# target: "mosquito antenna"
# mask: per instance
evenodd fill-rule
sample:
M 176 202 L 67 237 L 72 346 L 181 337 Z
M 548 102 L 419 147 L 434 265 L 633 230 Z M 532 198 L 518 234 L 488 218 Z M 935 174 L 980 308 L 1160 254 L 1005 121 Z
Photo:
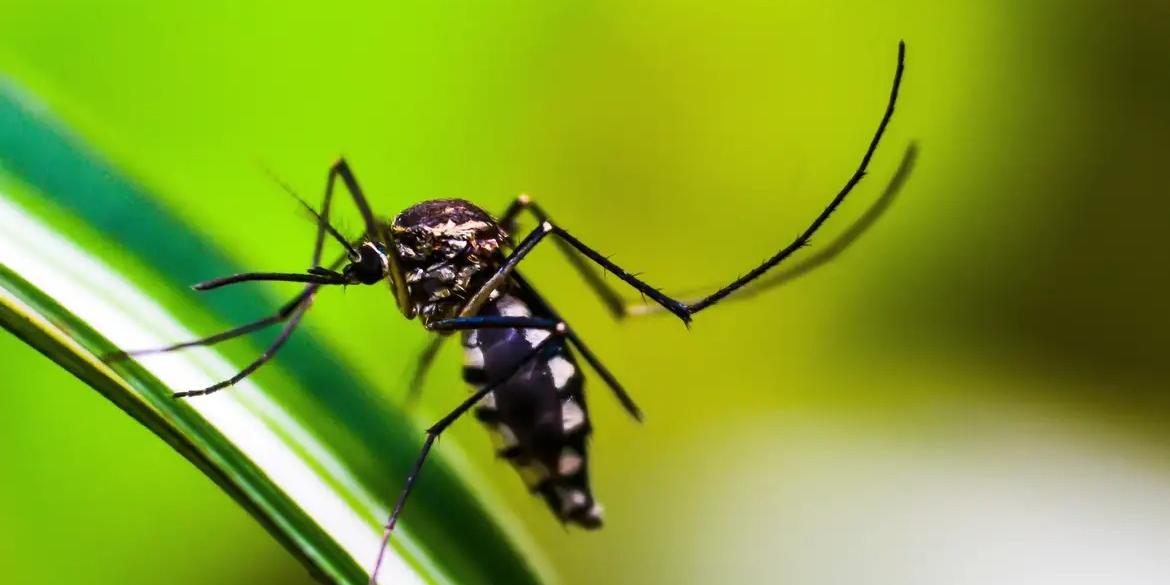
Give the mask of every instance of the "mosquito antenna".
M 289 185 L 265 165 L 261 164 L 261 168 L 269 177 L 273 181 L 298 202 L 316 221 L 321 226 L 345 249 L 350 260 L 355 261 L 360 258 L 360 254 L 338 230 L 320 213 L 316 210 L 306 201 Z

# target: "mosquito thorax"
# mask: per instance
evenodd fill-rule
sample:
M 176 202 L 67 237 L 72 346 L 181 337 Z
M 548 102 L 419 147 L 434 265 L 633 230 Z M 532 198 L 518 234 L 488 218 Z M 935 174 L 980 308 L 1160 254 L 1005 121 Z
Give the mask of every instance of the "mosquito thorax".
M 472 292 L 490 276 L 490 272 L 500 261 L 500 248 L 505 242 L 506 234 L 491 215 L 469 202 L 457 199 L 443 199 L 423 202 L 409 208 L 398 215 L 390 226 L 394 243 L 393 251 L 401 266 L 410 302 L 425 325 L 456 316 Z

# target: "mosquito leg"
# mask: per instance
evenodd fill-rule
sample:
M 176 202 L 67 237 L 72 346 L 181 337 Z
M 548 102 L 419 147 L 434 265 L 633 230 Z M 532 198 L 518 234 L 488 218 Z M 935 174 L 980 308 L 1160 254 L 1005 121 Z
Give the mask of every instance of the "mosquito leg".
M 303 289 L 300 293 L 284 305 L 274 314 L 226 331 L 203 338 L 159 348 L 114 352 L 102 357 L 106 363 L 119 361 L 129 358 L 168 352 L 198 346 L 208 346 L 254 332 L 275 324 L 286 321 L 299 306 L 307 302 L 317 291 L 320 285 L 310 284 Z M 342 263 L 344 256 L 336 259 L 330 266 L 334 268 Z
M 906 150 L 897 170 L 878 199 L 844 231 L 826 246 L 804 260 L 777 273 L 773 276 L 753 283 L 737 291 L 724 301 L 739 301 L 754 297 L 771 289 L 788 283 L 809 273 L 839 256 L 875 224 L 891 206 L 912 171 L 917 158 L 918 150 L 917 145 L 912 143 Z M 625 314 L 632 316 L 639 316 L 662 312 L 660 305 L 637 304 L 624 306 Z M 700 299 L 689 299 L 686 304 L 693 304 Z
M 615 289 L 606 282 L 585 260 L 578 252 L 564 242 L 557 239 L 557 246 L 566 259 L 581 276 L 616 320 L 620 320 L 631 314 L 625 302 Z M 533 200 L 527 194 L 520 194 L 512 203 L 501 217 L 500 223 L 506 231 L 511 232 L 517 217 L 522 211 L 527 211 L 541 223 L 551 221 L 549 215 Z
M 554 233 L 579 250 L 587 257 L 610 271 L 681 318 L 685 322 L 689 322 L 690 316 L 687 307 L 663 294 L 659 291 L 624 271 L 596 252 L 582 244 L 566 232 L 546 221 L 529 234 L 504 261 L 496 271 L 466 302 L 460 314 L 461 317 L 474 316 L 487 301 L 492 293 L 501 287 L 513 273 L 518 263 L 522 260 L 550 233 Z
M 495 273 L 470 299 L 461 315 L 466 316 L 474 315 L 487 300 L 488 296 L 502 285 L 518 264 L 545 236 L 552 233 L 588 258 L 677 316 L 685 323 L 689 323 L 694 314 L 716 303 L 742 287 L 758 278 L 806 245 L 862 178 L 893 114 L 904 70 L 905 45 L 899 42 L 897 66 L 887 107 L 875 133 L 857 169 L 842 189 L 804 231 L 789 244 L 764 262 L 717 291 L 692 303 L 686 303 L 670 297 L 620 267 L 564 230 L 546 221 L 521 242 Z
M 464 317 L 474 316 L 490 298 L 491 294 L 505 284 L 518 263 L 553 229 L 550 223 L 546 222 L 534 230 L 517 246 L 496 271 L 466 302 L 459 316 Z
M 397 256 L 392 249 L 392 242 L 386 240 L 391 236 L 380 227 L 358 182 L 346 160 L 342 157 L 332 165 L 328 174 L 326 190 L 326 199 L 330 200 L 337 179 L 340 178 L 345 185 L 361 215 L 366 229 L 366 237 L 387 247 L 390 253 L 386 254 L 390 269 L 389 273 L 392 290 L 394 294 L 396 303 L 402 312 L 409 317 L 413 317 L 413 311 L 409 308 L 408 295 Z
M 783 258 L 802 245 L 791 245 L 753 271 L 724 288 L 692 305 L 688 305 L 669 296 L 623 269 L 564 230 L 546 221 L 527 236 L 504 261 L 496 271 L 468 300 L 460 314 L 461 318 L 475 315 L 494 291 L 504 284 L 513 274 L 517 265 L 550 233 L 564 241 L 588 258 L 613 274 L 678 317 L 685 323 L 689 323 L 694 313 L 712 304 L 735 289 L 759 276 L 779 261 L 772 261 L 778 257 Z
M 408 393 L 405 399 L 406 404 L 413 405 L 420 397 L 426 377 L 446 337 L 442 336 L 435 336 L 428 341 L 427 345 L 419 355 L 408 389 Z
M 479 389 L 448 414 L 427 429 L 423 446 L 407 478 L 402 491 L 399 496 L 385 526 L 384 534 L 377 559 L 372 570 L 369 583 L 373 585 L 377 584 L 377 576 L 384 558 L 387 546 L 398 518 L 431 449 L 435 441 L 443 431 L 495 388 L 515 375 L 520 369 L 552 344 L 562 340 L 561 335 L 551 335 L 538 344 L 509 370 L 507 374 Z M 558 334 L 563 331 L 563 327 L 552 329 Z
M 378 224 L 366 198 L 346 160 L 342 158 L 336 161 L 330 168 L 327 177 L 325 197 L 326 205 L 331 201 L 336 180 L 340 177 L 347 188 L 362 218 L 368 236 L 381 242 L 381 233 L 378 228 Z M 322 217 L 327 217 L 327 213 L 322 213 Z
M 276 314 L 249 323 L 208 337 L 159 348 L 117 352 L 109 354 L 103 357 L 103 361 L 110 362 L 119 361 L 129 358 L 168 352 L 198 346 L 208 346 L 256 331 L 286 320 L 299 305 L 315 292 L 316 286 L 308 287 L 278 310 Z
M 434 331 L 453 331 L 508 328 L 523 329 L 537 329 L 555 331 L 565 326 L 560 320 L 529 317 L 489 316 L 479 316 L 459 317 L 438 321 L 431 324 L 429 328 Z
M 857 169 L 839 193 L 800 235 L 787 246 L 746 274 L 721 289 L 694 303 L 686 305 L 688 314 L 694 314 L 716 303 L 731 293 L 757 278 L 790 256 L 794 252 L 808 244 L 811 238 L 864 176 L 870 161 L 877 148 L 893 114 L 905 67 L 905 43 L 899 42 L 896 70 L 886 109 Z
M 468 300 L 460 314 L 463 317 L 475 315 L 494 291 L 504 284 L 513 273 L 518 263 L 522 260 L 549 234 L 555 234 L 581 252 L 587 257 L 657 302 L 686 322 L 690 321 L 690 314 L 686 306 L 664 294 L 620 268 L 598 253 L 580 242 L 563 230 L 546 221 L 529 234 L 504 261 L 496 271 Z
M 202 389 L 174 393 L 172 397 L 179 398 L 207 395 L 233 385 L 246 377 L 270 360 L 289 338 L 309 307 L 307 299 L 293 311 L 287 323 L 282 329 L 279 335 L 259 357 L 232 377 Z
M 538 220 L 543 221 L 548 218 L 541 218 L 539 209 L 527 194 L 521 194 L 516 197 L 503 214 L 499 216 L 499 225 L 506 231 L 510 233 L 515 229 L 514 223 L 519 214 L 523 211 L 527 210 L 531 211 Z

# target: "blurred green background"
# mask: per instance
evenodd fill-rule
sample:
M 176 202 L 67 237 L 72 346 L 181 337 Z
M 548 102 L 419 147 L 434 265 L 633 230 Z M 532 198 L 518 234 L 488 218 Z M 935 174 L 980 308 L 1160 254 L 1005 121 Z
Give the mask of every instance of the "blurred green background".
M 312 227 L 260 167 L 268 167 L 313 200 L 334 157 L 348 156 L 380 214 L 389 216 L 420 198 L 461 195 L 498 211 L 519 191 L 530 193 L 578 236 L 668 291 L 721 284 L 795 236 L 851 173 L 882 111 L 900 38 L 909 48 L 903 100 L 867 179 L 826 229 L 837 234 L 879 194 L 912 139 L 922 148 L 915 173 L 887 215 L 838 261 L 771 294 L 704 312 L 689 331 L 667 317 L 614 324 L 554 252 L 538 252 L 526 272 L 592 344 L 648 412 L 645 425 L 632 424 L 593 379 L 595 489 L 608 511 L 601 533 L 565 532 L 494 457 L 482 429 L 466 421 L 451 432 L 516 516 L 535 535 L 566 583 L 1153 583 L 1170 581 L 1169 365 L 1170 201 L 1164 173 L 1170 142 L 1170 4 L 1148 0 L 1056 2 L 541 2 L 257 3 L 37 2 L 6 0 L 0 20 L 0 71 L 40 98 L 82 136 L 242 265 L 264 270 L 301 270 L 310 253 Z M 102 398 L 5 333 L 0 342 L 0 571 L 8 582 L 52 581 L 86 583 L 306 583 L 304 570 L 210 481 Z M 400 400 L 414 353 L 425 343 L 418 325 L 402 321 L 383 290 L 350 289 L 323 294 L 306 324 L 392 400 Z M 442 354 L 417 413 L 422 425 L 464 397 L 454 346 Z M 240 363 L 256 350 L 245 342 L 225 350 Z M 274 302 L 293 288 L 257 285 Z M 342 226 L 356 232 L 357 216 L 342 214 Z

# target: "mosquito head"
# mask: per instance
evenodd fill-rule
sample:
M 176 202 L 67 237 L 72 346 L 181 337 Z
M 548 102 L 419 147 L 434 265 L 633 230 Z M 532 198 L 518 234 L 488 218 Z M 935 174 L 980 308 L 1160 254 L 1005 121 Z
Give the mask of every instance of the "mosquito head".
M 366 242 L 354 249 L 354 253 L 350 257 L 350 261 L 343 269 L 341 273 L 347 283 L 374 284 L 386 278 L 390 271 L 390 263 L 385 249 L 379 244 L 371 242 Z

